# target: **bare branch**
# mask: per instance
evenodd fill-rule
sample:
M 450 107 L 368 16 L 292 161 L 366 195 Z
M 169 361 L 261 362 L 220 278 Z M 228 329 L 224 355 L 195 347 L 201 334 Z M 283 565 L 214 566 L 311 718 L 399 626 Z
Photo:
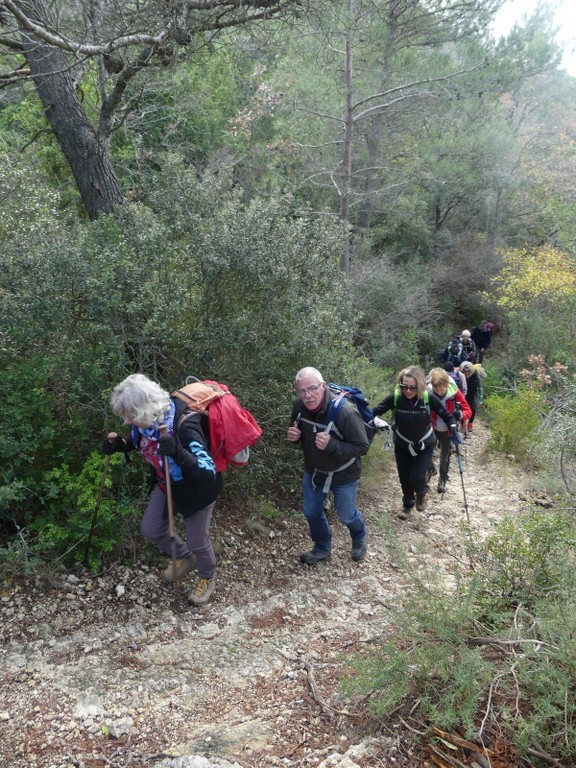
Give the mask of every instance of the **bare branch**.
M 436 78 L 425 78 L 391 88 L 360 100 L 354 105 L 355 109 L 375 99 L 388 97 L 392 94 L 425 85 L 430 85 L 453 80 L 454 78 L 473 73 L 485 67 L 487 63 L 483 63 L 469 69 L 460 70 L 449 75 Z M 358 118 L 362 116 L 366 113 L 364 112 L 356 117 Z
M 169 26 L 156 35 L 133 34 L 120 37 L 99 45 L 75 42 L 62 34 L 56 34 L 48 30 L 46 26 L 35 22 L 19 9 L 18 5 L 10 0 L 4 0 L 4 5 L 13 15 L 23 29 L 31 33 L 46 44 L 78 55 L 91 56 L 106 54 L 119 49 L 135 45 L 149 45 L 156 46 L 161 44 L 172 30 Z

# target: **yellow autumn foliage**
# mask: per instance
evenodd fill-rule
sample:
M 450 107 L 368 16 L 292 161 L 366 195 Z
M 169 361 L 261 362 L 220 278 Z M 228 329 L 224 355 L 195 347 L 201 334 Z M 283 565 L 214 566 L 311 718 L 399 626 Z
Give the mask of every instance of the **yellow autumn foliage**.
M 534 249 L 507 249 L 503 252 L 503 265 L 499 273 L 492 280 L 492 298 L 501 308 L 510 310 L 523 309 L 535 304 L 544 303 L 557 306 L 576 297 L 576 264 L 573 258 L 561 251 L 548 245 Z

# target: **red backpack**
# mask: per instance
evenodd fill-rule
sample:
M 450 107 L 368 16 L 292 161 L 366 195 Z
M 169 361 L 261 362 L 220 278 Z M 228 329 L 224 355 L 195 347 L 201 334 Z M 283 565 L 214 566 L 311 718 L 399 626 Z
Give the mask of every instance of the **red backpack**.
M 209 449 L 218 472 L 226 471 L 229 465 L 244 466 L 248 463 L 250 446 L 254 445 L 262 434 L 262 430 L 250 412 L 245 409 L 225 385 L 212 380 L 192 381 L 170 395 L 185 402 L 188 408 L 179 419 L 177 427 L 195 411 L 207 415 L 209 432 Z

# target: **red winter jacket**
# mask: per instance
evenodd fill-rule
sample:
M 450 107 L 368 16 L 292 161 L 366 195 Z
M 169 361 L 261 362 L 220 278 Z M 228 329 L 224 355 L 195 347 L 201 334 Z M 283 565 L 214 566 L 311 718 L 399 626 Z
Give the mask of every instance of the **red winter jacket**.
M 453 413 L 455 409 L 455 404 L 458 404 L 462 413 L 463 421 L 466 421 L 472 417 L 472 411 L 463 394 L 454 382 L 450 381 L 446 394 L 443 398 L 437 396 L 449 413 Z M 437 414 L 431 411 L 431 420 L 434 430 L 440 432 L 447 431 L 447 425 Z

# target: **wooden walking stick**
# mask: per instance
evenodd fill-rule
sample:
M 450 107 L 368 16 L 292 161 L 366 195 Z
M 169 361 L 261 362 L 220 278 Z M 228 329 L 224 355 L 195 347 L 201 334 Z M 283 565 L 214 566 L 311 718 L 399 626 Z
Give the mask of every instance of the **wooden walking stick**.
M 101 504 L 110 463 L 111 455 L 106 455 L 104 467 L 96 503 L 94 510 L 90 529 L 85 550 L 83 561 L 84 565 L 88 565 L 88 559 L 92 538 L 96 523 L 99 509 Z M 117 437 L 117 433 L 112 432 L 108 434 L 107 439 L 111 442 Z
M 176 536 L 174 518 L 174 511 L 172 495 L 171 481 L 168 456 L 164 456 L 163 461 L 165 476 L 167 502 L 169 534 L 171 547 L 171 556 L 175 606 L 179 597 L 179 581 L 177 569 L 176 546 Z M 160 431 L 164 433 L 167 431 L 167 424 L 160 425 Z

